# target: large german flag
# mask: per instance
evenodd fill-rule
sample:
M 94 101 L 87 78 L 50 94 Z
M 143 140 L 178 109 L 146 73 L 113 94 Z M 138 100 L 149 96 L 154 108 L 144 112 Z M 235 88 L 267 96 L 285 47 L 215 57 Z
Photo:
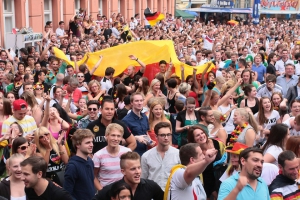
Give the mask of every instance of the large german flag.
M 152 13 L 150 9 L 148 8 L 147 8 L 144 10 L 144 14 L 146 19 L 149 23 L 152 26 L 156 25 L 157 22 L 165 18 L 164 14 L 162 14 L 159 12 Z

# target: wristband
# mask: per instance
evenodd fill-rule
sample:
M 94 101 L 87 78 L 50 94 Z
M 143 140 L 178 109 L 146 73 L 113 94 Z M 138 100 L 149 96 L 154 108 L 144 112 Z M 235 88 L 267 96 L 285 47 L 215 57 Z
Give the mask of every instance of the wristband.
M 138 61 L 138 58 L 135 60 Z

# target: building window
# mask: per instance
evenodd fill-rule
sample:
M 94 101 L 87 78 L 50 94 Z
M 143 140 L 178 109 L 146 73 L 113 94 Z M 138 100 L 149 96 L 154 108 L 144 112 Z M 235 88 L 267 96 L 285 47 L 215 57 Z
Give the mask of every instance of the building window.
M 244 8 L 248 8 L 251 7 L 250 4 L 250 0 L 245 0 L 244 3 Z
M 52 0 L 44 0 L 44 22 L 46 23 L 48 21 L 52 21 Z
M 99 10 L 98 8 L 98 10 L 99 14 L 103 15 L 103 10 L 102 12 L 103 4 L 102 0 L 99 0 L 98 3 Z
M 80 0 L 75 0 L 74 4 L 75 2 L 75 13 L 78 14 L 79 13 L 80 5 Z
M 3 0 L 3 8 L 4 24 L 4 32 L 7 33 L 11 32 L 13 30 L 11 29 L 15 27 L 15 23 L 14 6 L 14 0 Z
M 118 0 L 118 13 L 122 12 L 121 11 L 121 0 Z

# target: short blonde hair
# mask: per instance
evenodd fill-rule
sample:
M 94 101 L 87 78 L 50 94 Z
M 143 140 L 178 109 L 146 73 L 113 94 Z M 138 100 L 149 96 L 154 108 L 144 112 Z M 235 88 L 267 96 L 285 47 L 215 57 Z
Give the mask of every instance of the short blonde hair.
M 124 128 L 120 125 L 116 123 L 112 123 L 110 124 L 106 127 L 105 136 L 108 136 L 111 132 L 112 130 L 116 130 L 120 132 L 122 137 L 123 137 L 124 133 Z
M 101 90 L 101 86 L 100 82 L 99 82 L 95 80 L 91 80 L 88 85 L 89 90 L 91 91 L 91 88 L 93 84 L 98 84 L 96 85 L 100 88 L 98 89 Z

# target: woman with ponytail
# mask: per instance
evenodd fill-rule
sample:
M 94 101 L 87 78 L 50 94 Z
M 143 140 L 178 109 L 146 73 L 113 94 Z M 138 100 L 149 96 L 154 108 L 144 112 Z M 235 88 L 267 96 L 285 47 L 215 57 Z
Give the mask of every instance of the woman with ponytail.
M 231 133 L 230 143 L 234 144 L 235 142 L 239 142 L 244 144 L 250 147 L 254 146 L 255 144 L 256 133 L 258 132 L 258 126 L 254 117 L 253 114 L 246 109 L 244 108 L 239 108 L 235 110 L 233 120 L 234 118 L 234 124 L 238 124 L 235 130 Z

